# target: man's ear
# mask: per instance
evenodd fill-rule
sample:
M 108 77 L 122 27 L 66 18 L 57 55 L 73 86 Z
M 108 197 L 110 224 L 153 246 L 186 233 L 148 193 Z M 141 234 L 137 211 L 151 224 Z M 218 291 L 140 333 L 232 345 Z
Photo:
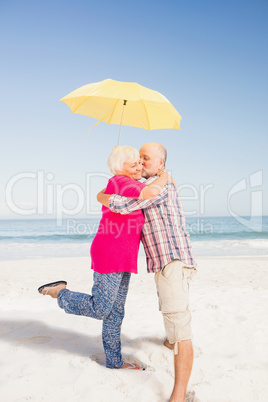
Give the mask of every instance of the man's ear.
M 166 169 L 165 168 L 165 162 L 163 158 L 160 159 L 159 171 Z

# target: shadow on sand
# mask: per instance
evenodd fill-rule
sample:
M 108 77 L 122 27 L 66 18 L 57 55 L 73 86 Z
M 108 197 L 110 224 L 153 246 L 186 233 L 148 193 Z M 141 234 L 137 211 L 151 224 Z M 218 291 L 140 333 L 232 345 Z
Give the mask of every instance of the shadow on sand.
M 69 353 L 76 356 L 85 357 L 97 362 L 102 365 L 105 365 L 105 358 L 102 345 L 102 339 L 101 334 L 94 336 L 85 334 L 74 330 L 64 329 L 58 327 L 45 325 L 45 322 L 33 320 L 0 320 L 0 337 L 1 341 L 8 342 L 14 347 L 22 347 L 29 348 L 34 350 L 38 349 L 44 352 L 51 352 L 56 351 L 65 353 Z M 163 339 L 148 337 L 139 337 L 132 339 L 122 334 L 121 339 L 122 345 L 133 349 L 133 353 L 138 350 L 151 343 L 152 344 L 162 346 Z

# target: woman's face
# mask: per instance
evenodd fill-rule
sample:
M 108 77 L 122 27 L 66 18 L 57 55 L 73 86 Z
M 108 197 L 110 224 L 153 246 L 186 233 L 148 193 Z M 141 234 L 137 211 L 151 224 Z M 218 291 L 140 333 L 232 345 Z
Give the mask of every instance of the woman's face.
M 117 172 L 120 174 L 129 177 L 134 180 L 140 180 L 142 176 L 141 177 L 142 167 L 141 161 L 138 157 L 137 159 L 131 162 L 125 162 L 123 165 L 123 169 L 121 172 Z

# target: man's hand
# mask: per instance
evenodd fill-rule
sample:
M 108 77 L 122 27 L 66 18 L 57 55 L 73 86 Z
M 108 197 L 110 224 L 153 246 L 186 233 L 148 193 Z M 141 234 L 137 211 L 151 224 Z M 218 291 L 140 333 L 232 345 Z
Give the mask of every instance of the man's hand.
M 157 173 L 158 176 L 163 177 L 166 175 L 168 176 L 166 176 L 167 178 L 167 182 L 168 182 L 172 183 L 176 188 L 176 183 L 174 179 L 172 177 L 167 170 L 163 170 L 163 171 Z
M 109 194 L 105 194 L 106 187 L 105 189 L 104 187 L 104 189 L 100 191 L 97 195 L 97 201 L 99 202 L 106 207 L 109 208 L 109 200 L 111 195 Z
M 139 199 L 149 199 L 153 198 L 159 194 L 163 189 L 167 182 L 171 182 L 176 188 L 176 184 L 172 177 L 171 177 L 167 171 L 162 171 L 156 174 L 159 176 L 155 181 L 143 188 L 140 194 Z

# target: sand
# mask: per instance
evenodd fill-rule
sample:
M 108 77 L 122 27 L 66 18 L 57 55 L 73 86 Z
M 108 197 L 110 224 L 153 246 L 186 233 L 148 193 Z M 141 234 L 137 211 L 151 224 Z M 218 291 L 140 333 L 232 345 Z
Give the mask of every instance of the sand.
M 153 276 L 146 272 L 144 256 L 139 258 L 139 275 L 132 275 L 122 332 L 122 351 L 126 362 L 142 362 L 148 369 L 144 372 L 106 369 L 101 337 L 101 322 L 89 318 L 67 315 L 57 305 L 55 299 L 38 295 L 37 288 L 48 281 L 63 279 L 68 280 L 68 289 L 90 293 L 93 278 L 89 258 L 77 257 L 0 262 L 0 301 L 1 305 L 0 348 L 1 375 L 0 380 L 0 394 L 2 402 L 25 401 L 75 401 L 112 402 L 127 401 L 156 402 L 168 401 L 173 385 L 173 353 L 162 345 L 165 335 L 161 314 L 158 310 L 158 305 Z M 268 401 L 268 326 L 267 321 L 268 289 L 268 257 L 198 258 L 199 270 L 191 285 L 191 306 L 193 322 L 194 365 L 188 389 L 195 392 L 199 402 Z

